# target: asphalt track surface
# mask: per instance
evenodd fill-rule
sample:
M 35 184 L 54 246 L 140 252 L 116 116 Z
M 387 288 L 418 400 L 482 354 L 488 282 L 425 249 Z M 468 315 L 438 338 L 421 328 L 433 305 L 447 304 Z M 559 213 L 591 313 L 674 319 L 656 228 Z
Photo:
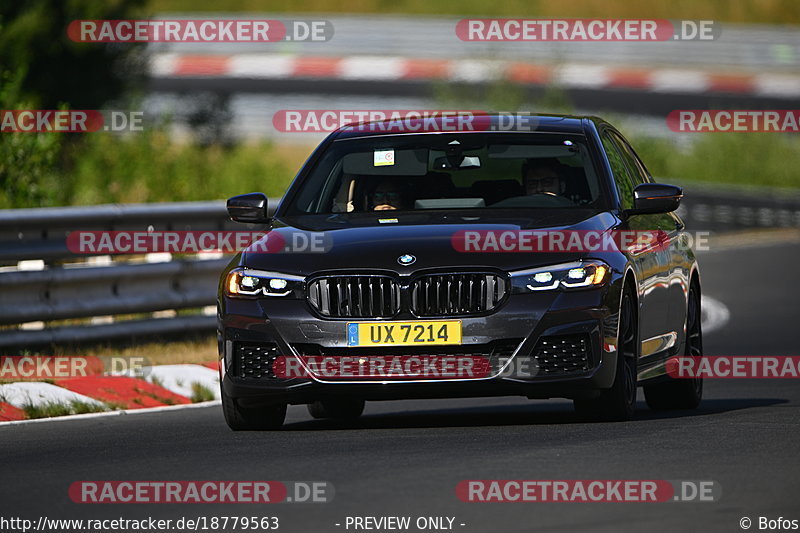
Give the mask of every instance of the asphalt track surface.
M 738 520 L 747 515 L 758 530 L 758 517 L 800 519 L 800 482 L 797 447 L 800 421 L 800 384 L 793 380 L 707 380 L 705 399 L 695 412 L 651 413 L 640 398 L 636 420 L 626 423 L 579 423 L 567 401 L 531 401 L 513 398 L 369 403 L 364 418 L 350 428 L 310 419 L 304 407 L 291 407 L 284 431 L 230 433 L 218 406 L 146 414 L 14 425 L 0 428 L 0 456 L 3 462 L 0 489 L 0 517 L 127 518 L 233 515 L 279 516 L 281 532 L 343 532 L 346 516 L 454 516 L 456 532 L 572 531 L 741 531 Z M 731 319 L 725 327 L 705 337 L 707 355 L 797 355 L 799 310 L 795 285 L 798 244 L 773 244 L 708 252 L 700 256 L 704 293 L 727 304 Z M 76 480 L 317 480 L 331 482 L 335 488 L 334 501 L 325 504 L 229 505 L 81 505 L 71 502 L 66 489 Z M 715 480 L 722 488 L 721 500 L 711 503 L 463 503 L 456 498 L 455 485 L 464 479 L 632 479 Z

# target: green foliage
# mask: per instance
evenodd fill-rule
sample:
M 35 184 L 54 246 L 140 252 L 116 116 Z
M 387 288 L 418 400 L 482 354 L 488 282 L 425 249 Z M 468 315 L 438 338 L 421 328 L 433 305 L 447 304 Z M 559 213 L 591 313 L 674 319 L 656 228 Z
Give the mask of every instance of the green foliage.
M 276 161 L 276 151 L 269 143 L 239 144 L 228 147 L 218 145 L 204 146 L 174 142 L 162 129 L 124 136 L 102 133 L 87 134 L 83 144 L 72 147 L 68 158 L 75 163 L 63 181 L 69 184 L 61 201 L 66 204 L 165 202 L 219 199 L 245 192 L 260 191 L 270 196 L 281 196 L 295 173 Z
M 0 136 L 0 208 L 32 207 L 52 204 L 55 199 L 59 186 L 54 168 L 57 164 L 63 141 L 63 135 L 58 133 L 50 133 L 2 132 Z M 0 72 L 0 109 L 21 108 L 31 107 L 31 103 L 19 102 L 22 72 L 19 68 L 16 72 Z
M 23 406 L 22 409 L 25 413 L 28 419 L 44 418 L 98 412 L 102 412 L 108 410 L 104 404 L 95 404 L 75 400 L 66 403 L 58 402 L 49 402 L 41 404 L 36 404 L 30 403 Z
M 436 82 L 433 87 L 434 98 L 439 109 L 477 110 L 491 112 L 506 112 L 559 113 L 568 114 L 574 111 L 574 107 L 565 91 L 557 85 L 550 85 L 541 90 L 536 91 L 537 95 L 532 98 L 527 97 L 529 90 L 523 85 L 498 78 L 485 86 L 475 85 L 458 85 L 446 82 Z
M 28 0 L 0 2 L 0 65 L 3 69 L 20 75 L 19 98 L 38 108 L 51 109 L 66 105 L 72 109 L 96 109 L 131 88 L 134 72 L 141 72 L 138 53 L 142 46 L 126 43 L 115 45 L 72 42 L 67 35 L 67 27 L 72 20 L 93 19 L 128 19 L 143 15 L 144 0 L 83 1 L 79 0 Z
M 668 140 L 643 137 L 629 137 L 634 147 L 653 175 L 663 179 L 688 180 L 723 184 L 736 184 L 781 187 L 800 188 L 800 137 L 795 134 L 760 133 L 708 133 L 704 134 L 691 134 L 693 143 L 681 149 L 674 143 Z
M 58 156 L 61 140 L 59 134 L 2 133 L 0 139 L 0 208 L 31 207 L 51 205 L 57 200 L 59 185 L 53 171 L 53 166 Z
M 570 98 L 564 89 L 558 85 L 554 84 L 550 84 L 544 88 L 544 90 L 535 102 L 535 109 L 548 110 L 547 112 L 566 114 L 571 114 L 575 112 L 574 106 Z
M 106 2 L 89 2 L 77 0 L 29 0 L 0 2 L 0 109 L 96 109 L 130 89 L 138 69 L 135 62 L 139 45 L 104 45 L 72 42 L 67 36 L 67 25 L 74 20 L 135 18 L 145 0 L 114 0 Z M 82 140 L 76 136 L 57 133 L 3 132 L 0 136 L 0 208 L 33 207 L 63 204 L 68 197 L 63 169 L 66 163 L 62 153 L 69 146 L 73 147 Z
M 214 392 L 204 385 L 198 382 L 194 382 L 191 384 L 192 394 L 191 399 L 193 403 L 198 403 L 202 402 L 211 401 L 215 399 Z

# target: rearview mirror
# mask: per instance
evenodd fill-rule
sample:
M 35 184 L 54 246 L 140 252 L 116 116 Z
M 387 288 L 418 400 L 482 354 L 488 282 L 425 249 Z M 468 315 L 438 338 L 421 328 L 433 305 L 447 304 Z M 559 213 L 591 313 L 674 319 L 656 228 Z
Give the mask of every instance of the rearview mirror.
M 459 154 L 452 155 L 437 157 L 434 161 L 432 167 L 435 170 L 457 170 L 481 168 L 481 162 L 479 156 L 463 156 Z
M 250 193 L 232 197 L 227 200 L 227 210 L 230 217 L 233 221 L 244 223 L 268 223 L 270 219 L 267 212 L 268 198 L 262 193 Z
M 627 215 L 665 213 L 674 211 L 679 207 L 683 192 L 682 188 L 672 185 L 653 183 L 643 183 L 634 188 L 634 207 L 625 211 Z

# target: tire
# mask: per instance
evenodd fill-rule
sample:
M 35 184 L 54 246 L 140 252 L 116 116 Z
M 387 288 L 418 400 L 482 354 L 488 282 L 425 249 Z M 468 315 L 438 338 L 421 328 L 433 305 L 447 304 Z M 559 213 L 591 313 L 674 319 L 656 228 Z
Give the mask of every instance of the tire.
M 283 424 L 285 419 L 287 408 L 287 404 L 281 404 L 269 406 L 249 408 L 240 407 L 234 398 L 231 398 L 223 392 L 221 395 L 222 399 L 223 411 L 226 422 L 231 429 L 235 431 L 246 430 L 278 430 Z
M 356 399 L 347 398 L 339 399 L 316 401 L 307 405 L 309 413 L 314 419 L 326 419 L 326 418 L 346 421 L 347 420 L 354 420 L 361 416 L 365 407 L 365 401 Z
M 677 379 L 667 376 L 666 381 L 645 386 L 644 391 L 646 402 L 650 409 L 659 411 L 666 410 L 683 410 L 696 408 L 702 399 L 703 387 L 703 381 L 702 377 L 683 379 Z M 703 354 L 701 316 L 700 291 L 696 284 L 692 283 L 689 292 L 686 319 L 686 340 L 684 352 L 685 356 L 701 358 Z
M 637 387 L 638 333 L 638 314 L 633 296 L 629 287 L 625 287 L 620 304 L 617 346 L 617 363 L 614 382 L 611 388 L 602 390 L 597 398 L 573 400 L 575 410 L 581 418 L 591 421 L 625 421 L 630 420 L 634 417 Z

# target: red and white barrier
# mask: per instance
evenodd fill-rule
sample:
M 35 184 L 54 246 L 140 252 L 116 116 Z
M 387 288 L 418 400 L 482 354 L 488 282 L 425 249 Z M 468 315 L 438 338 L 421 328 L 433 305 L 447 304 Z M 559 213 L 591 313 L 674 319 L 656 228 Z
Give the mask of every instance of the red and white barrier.
M 69 406 L 79 402 L 99 411 L 125 410 L 191 404 L 197 384 L 211 392 L 215 399 L 219 399 L 218 362 L 203 364 L 166 365 L 143 367 L 137 374 L 145 376 L 97 374 L 43 381 L 21 381 L 0 385 L 0 423 L 27 419 L 25 408 L 29 406 L 39 407 L 53 404 Z
M 708 92 L 746 94 L 777 97 L 800 97 L 800 76 L 790 74 L 717 72 L 708 70 L 661 68 L 636 68 L 590 64 L 568 63 L 557 65 L 478 59 L 462 59 L 440 60 L 374 56 L 299 56 L 265 53 L 248 53 L 229 55 L 210 55 L 165 53 L 153 56 L 150 65 L 151 76 L 172 78 L 191 77 L 250 79 L 321 79 L 367 81 L 389 81 L 444 80 L 479 83 L 502 79 L 523 84 L 544 85 L 552 83 L 565 88 L 609 88 L 642 90 L 656 92 L 704 93 Z

